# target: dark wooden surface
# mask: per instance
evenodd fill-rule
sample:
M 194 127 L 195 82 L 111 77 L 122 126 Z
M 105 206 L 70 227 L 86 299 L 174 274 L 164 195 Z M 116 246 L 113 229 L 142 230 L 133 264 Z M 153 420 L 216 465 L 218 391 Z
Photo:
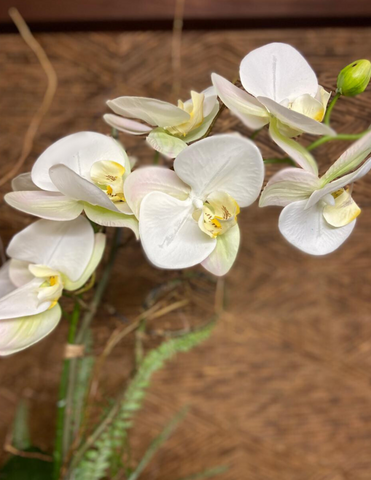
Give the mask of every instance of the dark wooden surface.
M 370 175 L 355 186 L 354 197 L 363 210 L 354 232 L 347 243 L 335 253 L 324 258 L 313 258 L 294 250 L 281 237 L 277 228 L 279 209 L 252 207 L 241 212 L 242 244 L 238 259 L 228 279 L 229 308 L 211 339 L 190 354 L 180 356 L 155 377 L 143 410 L 137 418 L 133 440 L 135 457 L 145 450 L 150 440 L 182 405 L 190 404 L 190 414 L 171 440 L 160 452 L 143 475 L 143 480 L 174 480 L 213 465 L 228 464 L 231 468 L 219 478 L 226 480 L 368 480 L 371 476 L 371 322 L 370 300 L 371 280 L 370 232 L 371 220 L 371 179 Z M 122 95 L 144 95 L 171 100 L 171 34 L 164 32 L 108 33 L 41 34 L 37 36 L 53 62 L 59 78 L 59 87 L 51 110 L 41 127 L 25 171 L 29 169 L 37 155 L 58 138 L 80 130 L 109 131 L 102 120 L 106 99 Z M 212 70 L 234 79 L 241 58 L 250 50 L 271 41 L 289 42 L 303 52 L 318 73 L 321 84 L 328 89 L 333 88 L 338 71 L 352 60 L 371 56 L 371 29 L 308 29 L 294 31 L 186 32 L 183 38 L 181 79 L 183 100 L 191 88 L 202 89 L 208 86 Z M 0 361 L 0 446 L 4 438 L 19 398 L 27 398 L 32 410 L 33 439 L 41 448 L 51 451 L 57 390 L 66 325 L 63 321 L 53 334 L 31 349 Z M 17 35 L 3 35 L 0 44 L 0 175 L 8 170 L 19 154 L 23 135 L 42 98 L 45 85 L 44 75 L 33 55 Z M 120 253 L 116 270 L 105 299 L 105 304 L 115 304 L 118 310 L 131 318 L 137 314 L 147 291 L 170 276 L 148 265 L 138 244 L 132 243 Z M 332 115 L 337 131 L 361 131 L 371 123 L 371 90 L 361 97 L 341 100 Z M 132 342 L 128 340 L 117 348 L 108 363 L 102 398 L 107 397 L 122 384 L 131 364 Z M 32 219 L 1 204 L 0 209 L 0 235 L 5 243 Z M 103 307 L 94 325 L 97 351 L 117 323 L 117 319 Z M 143 162 L 153 157 L 140 138 L 122 136 L 129 154 L 140 156 Z M 322 170 L 333 161 L 347 144 L 334 144 L 330 147 L 322 147 L 316 152 Z M 239 121 L 225 112 L 217 124 L 217 131 L 246 131 Z M 261 132 L 257 141 L 265 155 L 278 155 L 278 149 L 268 142 L 267 132 Z M 278 168 L 270 167 L 268 176 Z
M 61 1 L 39 0 L 0 0 L 0 22 L 11 23 L 7 13 L 10 7 L 16 6 L 28 22 L 44 23 L 55 22 L 84 22 L 150 21 L 169 20 L 173 19 L 176 0 L 138 0 L 134 2 L 130 0 L 65 0 Z M 295 19 L 311 18 L 328 19 L 344 18 L 345 19 L 371 17 L 371 3 L 367 0 L 311 0 L 305 1 L 293 0 L 185 0 L 184 16 L 185 20 L 224 20 L 279 19 L 284 21 L 288 18 Z

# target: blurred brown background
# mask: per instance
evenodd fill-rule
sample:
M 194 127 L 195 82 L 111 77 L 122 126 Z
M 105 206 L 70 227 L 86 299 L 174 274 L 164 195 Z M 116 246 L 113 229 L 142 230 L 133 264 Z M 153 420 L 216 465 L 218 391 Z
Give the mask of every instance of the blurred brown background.
M 336 252 L 324 258 L 309 257 L 288 245 L 277 230 L 278 209 L 250 207 L 242 212 L 240 223 L 243 234 L 239 258 L 227 279 L 229 307 L 211 339 L 189 354 L 179 356 L 155 376 L 142 412 L 137 417 L 133 440 L 135 457 L 139 457 L 167 420 L 184 404 L 190 404 L 191 413 L 141 477 L 145 480 L 173 480 L 214 465 L 229 464 L 229 470 L 219 478 L 228 480 L 369 480 L 371 476 L 371 343 L 370 280 L 371 176 L 356 184 L 354 197 L 363 210 L 351 238 Z M 168 22 L 174 14 L 174 1 L 144 1 L 129 2 L 107 1 L 55 2 L 20 0 L 15 4 L 37 30 L 47 30 L 36 35 L 57 71 L 59 86 L 52 106 L 37 134 L 32 153 L 21 171 L 28 171 L 39 154 L 56 139 L 81 129 L 110 133 L 102 119 L 106 100 L 120 95 L 141 95 L 172 101 L 172 30 L 144 31 L 136 21 Z M 190 1 L 186 3 L 186 18 L 181 47 L 181 66 L 175 75 L 180 84 L 180 98 L 187 99 L 190 88 L 200 90 L 210 85 L 210 73 L 215 71 L 233 80 L 242 57 L 252 49 L 272 41 L 290 42 L 307 57 L 325 88 L 334 91 L 338 70 L 355 59 L 371 57 L 370 1 L 337 2 L 333 1 L 232 2 Z M 31 409 L 34 444 L 51 452 L 54 430 L 55 406 L 66 326 L 63 321 L 53 334 L 31 349 L 0 361 L 0 446 L 3 442 L 19 399 L 27 398 Z M 24 133 L 41 102 L 47 81 L 35 57 L 16 32 L 0 35 L 0 175 L 4 175 L 19 157 Z M 148 290 L 172 275 L 149 266 L 138 244 L 131 242 L 121 253 L 105 302 L 132 319 L 137 314 Z M 371 124 L 371 88 L 359 98 L 339 100 L 333 114 L 334 126 L 339 132 L 356 133 Z M 116 349 L 108 364 L 107 391 L 113 391 L 122 381 L 132 362 L 133 343 L 129 340 Z M 14 233 L 34 219 L 13 210 L 2 202 L 0 208 L 0 235 L 6 245 Z M 97 351 L 119 320 L 103 306 L 94 326 Z M 315 151 L 321 170 L 333 162 L 348 144 L 336 141 Z M 146 162 L 152 155 L 142 139 L 121 135 L 128 152 Z M 237 119 L 224 112 L 214 131 L 249 133 Z M 265 157 L 281 155 L 264 130 L 256 139 Z M 192 30 L 192 20 L 199 18 L 212 29 L 217 18 L 229 29 Z M 13 29 L 6 18 L 6 7 L 15 3 L 1 0 L 0 21 L 4 32 Z M 116 31 L 88 31 L 94 20 L 107 30 L 113 18 Z M 322 25 L 332 25 L 340 19 L 343 26 L 317 28 L 314 22 L 322 17 Z M 268 177 L 278 168 L 273 166 L 267 168 Z M 270 29 L 274 17 L 281 23 Z M 9 184 L 2 188 L 2 194 L 10 190 Z M 238 30 L 231 29 L 236 18 Z M 244 20 L 249 28 L 240 28 Z M 131 32 L 123 28 L 131 23 Z M 251 28 L 259 20 L 259 28 Z

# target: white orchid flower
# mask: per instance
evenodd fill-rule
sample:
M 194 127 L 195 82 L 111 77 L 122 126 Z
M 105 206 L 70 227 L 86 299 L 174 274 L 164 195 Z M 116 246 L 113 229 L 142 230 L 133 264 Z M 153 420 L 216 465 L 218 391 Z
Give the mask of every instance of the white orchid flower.
M 371 158 L 364 161 L 371 152 L 371 131 L 351 146 L 327 171 L 321 178 L 316 173 L 297 168 L 290 168 L 284 169 L 273 176 L 265 188 L 260 198 L 260 206 L 276 205 L 285 207 L 279 218 L 279 228 L 284 237 L 292 244 L 301 250 L 313 255 L 324 255 L 336 250 L 349 236 L 355 227 L 356 217 L 362 212 L 351 196 L 353 183 L 368 173 L 371 168 Z
M 105 246 L 105 235 L 101 233 L 94 234 L 93 229 L 86 218 L 81 216 L 70 222 L 55 222 L 44 220 L 38 220 L 13 237 L 6 252 L 10 258 L 0 270 L 0 355 L 7 355 L 25 349 L 48 335 L 59 323 L 61 316 L 61 310 L 58 301 L 64 289 L 71 291 L 81 288 L 93 273 L 102 258 Z
M 259 195 L 264 177 L 264 165 L 260 152 L 253 142 L 235 134 L 224 134 L 207 138 L 193 144 L 178 155 L 174 162 L 174 171 L 161 167 L 146 167 L 136 170 L 125 183 L 124 190 L 127 201 L 139 220 L 141 241 L 149 260 L 157 267 L 171 269 L 187 268 L 200 263 L 208 270 L 217 276 L 226 274 L 235 260 L 239 246 L 240 234 L 237 219 L 240 209 L 253 203 Z
M 22 174 L 14 180 L 12 185 L 14 192 L 8 193 L 5 197 L 6 202 L 18 210 L 50 220 L 63 221 L 75 219 L 84 211 L 87 217 L 99 225 L 130 228 L 138 236 L 138 228 L 137 221 L 125 200 L 123 193 L 123 185 L 131 171 L 130 162 L 125 151 L 114 139 L 98 133 L 88 132 L 80 132 L 65 137 L 51 145 L 36 161 L 30 174 Z
M 120 131 L 135 135 L 147 135 L 146 139 L 152 148 L 170 158 L 175 158 L 188 144 L 201 138 L 207 131 L 219 109 L 219 104 L 214 87 L 210 87 L 199 94 L 192 90 L 190 99 L 183 103 L 180 99 L 177 106 L 167 102 L 149 98 L 124 96 L 108 101 L 107 105 L 116 113 L 104 115 L 104 120 L 111 126 Z M 148 126 L 130 119 L 137 119 L 147 122 Z
M 322 123 L 330 95 L 318 83 L 316 75 L 308 63 L 300 53 L 290 45 L 279 43 L 272 43 L 251 51 L 242 61 L 240 67 L 240 78 L 244 91 L 219 75 L 212 73 L 212 81 L 219 96 L 223 102 L 244 124 L 253 129 L 258 129 L 269 123 L 273 117 L 277 119 L 280 132 L 286 136 L 293 137 L 305 132 L 316 135 L 333 135 L 334 131 L 328 126 Z M 275 136 L 270 132 L 274 141 Z

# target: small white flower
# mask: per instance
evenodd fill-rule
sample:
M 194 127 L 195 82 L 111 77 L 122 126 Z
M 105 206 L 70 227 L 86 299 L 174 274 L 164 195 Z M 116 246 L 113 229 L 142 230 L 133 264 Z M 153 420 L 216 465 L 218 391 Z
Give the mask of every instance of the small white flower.
M 322 122 L 330 95 L 318 83 L 316 75 L 308 63 L 300 53 L 290 45 L 279 43 L 272 43 L 251 51 L 242 61 L 240 67 L 240 78 L 245 91 L 241 90 L 220 75 L 212 74 L 212 81 L 221 100 L 238 118 L 250 128 L 258 129 L 269 123 L 272 117 L 278 119 L 280 132 L 291 137 L 296 136 L 303 132 L 319 135 L 329 135 L 334 134 L 333 130 Z
M 94 234 L 93 229 L 86 218 L 81 216 L 71 222 L 56 222 L 40 220 L 32 224 L 13 237 L 7 250 L 10 259 L 0 270 L 0 355 L 7 355 L 25 349 L 43 338 L 55 328 L 61 317 L 61 310 L 58 301 L 64 289 L 71 291 L 81 288 L 93 273 L 102 258 L 105 245 L 105 235 L 101 233 Z
M 71 220 L 77 218 L 83 210 L 89 219 L 100 225 L 131 228 L 138 236 L 138 228 L 137 221 L 125 200 L 123 193 L 123 185 L 131 170 L 130 161 L 124 149 L 113 139 L 101 134 L 90 132 L 81 132 L 65 137 L 51 145 L 36 161 L 30 173 L 21 175 L 14 179 L 12 184 L 14 192 L 8 193 L 5 197 L 6 202 L 18 210 L 50 220 L 61 221 Z
M 260 198 L 260 206 L 276 205 L 285 207 L 281 213 L 279 220 L 279 228 L 284 237 L 292 244 L 303 251 L 315 255 L 324 255 L 336 250 L 350 235 L 356 223 L 356 217 L 362 212 L 351 196 L 353 183 L 368 173 L 371 168 L 371 158 L 364 161 L 371 152 L 371 131 L 351 146 L 327 171 L 320 179 L 316 173 L 297 168 L 290 168 L 284 169 L 273 176 L 265 188 Z
M 240 235 L 237 219 L 239 208 L 248 206 L 256 200 L 261 189 L 264 175 L 264 164 L 258 148 L 250 141 L 238 135 L 228 134 L 214 136 L 201 140 L 190 146 L 178 155 L 174 162 L 174 171 L 160 167 L 147 167 L 136 170 L 125 183 L 124 190 L 126 199 L 139 221 L 142 245 L 150 261 L 159 268 L 176 269 L 186 268 L 200 263 L 208 270 L 217 275 L 224 275 L 232 266 L 238 251 Z
M 214 88 L 210 87 L 200 93 L 191 91 L 191 99 L 185 102 L 178 100 L 178 106 L 159 100 L 141 97 L 121 97 L 108 101 L 108 106 L 118 115 L 110 114 L 104 115 L 104 120 L 111 126 L 120 131 L 135 135 L 147 135 L 146 139 L 152 148 L 166 156 L 172 158 L 176 157 L 188 144 L 202 137 L 207 131 L 219 109 L 219 104 Z M 132 117 L 145 122 L 150 126 L 131 120 Z

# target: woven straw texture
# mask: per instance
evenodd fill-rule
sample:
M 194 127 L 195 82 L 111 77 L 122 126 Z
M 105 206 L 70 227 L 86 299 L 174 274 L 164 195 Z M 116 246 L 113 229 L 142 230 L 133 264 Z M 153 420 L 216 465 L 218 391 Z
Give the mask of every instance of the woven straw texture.
M 219 477 L 224 480 L 369 480 L 371 476 L 371 324 L 370 301 L 371 264 L 370 245 L 371 209 L 371 179 L 369 175 L 355 186 L 354 197 L 363 210 L 354 232 L 347 243 L 335 253 L 325 258 L 312 258 L 290 247 L 280 235 L 277 226 L 279 209 L 252 207 L 241 212 L 242 244 L 238 260 L 227 280 L 229 307 L 211 339 L 189 354 L 181 355 L 154 378 L 143 410 L 137 418 L 133 441 L 133 454 L 138 459 L 152 438 L 182 405 L 189 404 L 191 413 L 143 474 L 143 480 L 173 480 L 215 465 L 229 465 L 229 471 Z M 61 137 L 80 130 L 110 132 L 100 117 L 106 111 L 105 100 L 121 95 L 150 96 L 172 101 L 171 32 L 130 32 L 124 33 L 37 34 L 57 71 L 59 86 L 55 100 L 37 135 L 32 153 L 22 171 L 28 171 L 36 157 L 51 143 Z M 186 100 L 190 89 L 203 89 L 209 85 L 212 70 L 231 79 L 236 76 L 240 59 L 250 50 L 271 41 L 288 42 L 301 50 L 318 74 L 321 84 L 327 89 L 334 89 L 338 71 L 353 60 L 370 57 L 371 29 L 326 30 L 187 32 L 183 34 L 180 97 Z M 66 326 L 63 322 L 49 337 L 31 349 L 0 361 L 0 442 L 4 439 L 19 397 L 27 398 L 31 407 L 33 439 L 41 448 L 52 451 L 55 405 Z M 17 35 L 3 35 L 0 44 L 0 174 L 4 174 L 18 158 L 24 133 L 41 100 L 45 87 L 44 75 L 34 56 Z M 130 319 L 138 313 L 147 291 L 169 277 L 148 264 L 138 244 L 131 242 L 120 254 L 116 270 L 94 328 L 97 351 L 119 320 L 107 306 L 113 305 Z M 371 95 L 371 91 L 360 97 L 341 100 L 333 113 L 334 127 L 340 132 L 362 132 L 371 122 Z M 117 348 L 108 362 L 103 397 L 117 388 L 131 367 L 132 342 L 129 338 Z M 0 209 L 0 235 L 6 245 L 13 234 L 31 221 L 30 217 L 12 210 L 2 202 Z M 315 151 L 322 170 L 338 157 L 347 144 L 334 142 Z M 153 154 L 140 138 L 122 136 L 129 153 L 149 162 Z M 225 111 L 216 125 L 216 132 L 236 131 L 248 133 L 238 120 Z M 270 143 L 265 130 L 256 139 L 265 156 L 280 156 L 279 149 Z M 279 167 L 273 166 L 267 169 L 269 177 Z

